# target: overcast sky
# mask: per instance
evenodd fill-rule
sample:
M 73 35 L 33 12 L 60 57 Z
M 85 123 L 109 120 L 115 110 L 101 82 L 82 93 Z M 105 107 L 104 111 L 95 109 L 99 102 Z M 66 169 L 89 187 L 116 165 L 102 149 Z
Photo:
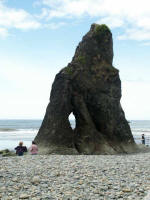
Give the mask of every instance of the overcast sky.
M 113 65 L 120 70 L 120 76 L 122 83 L 122 97 L 121 102 L 127 119 L 150 120 L 150 27 L 150 0 L 60 0 L 0 0 L 0 94 L 0 119 L 42 119 L 44 115 L 49 99 L 51 86 L 56 74 L 71 61 L 76 47 L 81 40 L 83 36 L 89 29 L 92 23 L 106 23 L 111 29 L 113 34 L 114 48 L 114 58 Z

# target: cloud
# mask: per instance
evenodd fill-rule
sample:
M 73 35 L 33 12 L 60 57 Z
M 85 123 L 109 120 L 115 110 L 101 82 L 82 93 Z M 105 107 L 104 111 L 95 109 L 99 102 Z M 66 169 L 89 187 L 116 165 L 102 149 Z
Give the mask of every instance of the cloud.
M 98 24 L 104 24 L 104 23 L 109 25 L 109 27 L 114 28 L 120 27 L 124 25 L 124 21 L 121 19 L 113 18 L 115 19 L 113 19 L 109 17 L 105 17 L 97 21 Z
M 41 23 L 37 21 L 35 17 L 29 13 L 22 9 L 19 9 L 9 8 L 5 6 L 4 5 L 3 1 L 0 1 L 0 36 L 5 37 L 9 36 L 8 31 L 13 28 L 21 30 L 37 29 L 41 27 Z
M 0 107 L 1 113 L 0 118 L 18 118 L 16 119 L 25 118 L 43 118 L 45 113 L 46 107 L 48 103 L 49 99 L 49 95 L 50 87 L 54 78 L 54 74 L 52 72 L 50 75 L 50 69 L 45 69 L 37 67 L 33 68 L 31 65 L 28 70 L 28 68 L 25 64 L 20 61 L 22 60 L 17 61 L 16 63 L 9 60 L 6 60 L 4 63 L 2 59 L 0 71 L 0 79 L 3 84 L 0 85 L 1 97 L 1 102 Z
M 121 0 L 123 1 L 117 0 L 62 0 L 54 0 L 56 1 L 48 0 L 41 0 L 42 4 L 44 8 L 42 12 L 44 18 L 45 16 L 47 19 L 58 18 L 67 18 L 74 17 L 78 18 L 79 17 L 88 16 L 96 18 L 99 23 L 104 23 L 108 24 L 112 28 L 120 27 L 124 29 L 124 33 L 120 37 L 120 39 L 144 40 L 150 40 L 150 4 L 149 0 Z
M 54 29 L 52 30 L 57 29 L 65 25 L 67 23 L 61 22 L 57 22 L 59 23 L 53 23 L 45 24 L 44 26 L 45 28 Z
M 9 34 L 7 30 L 8 29 L 2 28 L 0 26 L 0 35 L 2 38 L 6 38 Z
M 5 1 L 1 0 L 0 1 L 0 37 L 5 38 L 10 35 L 12 35 L 8 33 L 12 30 L 10 29 L 15 29 L 24 31 L 31 30 L 35 30 L 41 28 L 56 29 L 60 27 L 65 25 L 65 23 L 63 22 L 58 22 L 56 23 L 48 21 L 46 18 L 48 14 L 48 10 L 44 8 L 41 8 L 41 14 L 31 14 L 24 10 L 25 9 L 20 9 L 10 8 L 4 5 Z M 35 2 L 33 6 L 38 6 L 40 2 L 39 0 L 39 2 Z M 44 17 L 44 21 L 43 19 Z
M 150 40 L 150 30 L 141 29 L 137 28 L 131 28 L 124 31 L 126 32 L 117 38 L 121 40 L 128 40 L 126 39 L 130 40 L 128 39 L 133 40 L 142 41 L 146 40 Z
M 121 102 L 127 118 L 130 119 L 140 120 L 142 119 L 149 120 L 150 118 L 150 107 L 148 106 L 150 101 L 150 94 L 146 91 L 149 91 L 150 86 L 150 82 L 148 81 L 145 82 L 141 81 L 133 81 L 135 82 L 127 81 L 123 81 L 122 84 L 122 95 Z
M 145 42 L 141 45 L 147 46 L 150 46 L 150 42 Z
M 10 8 L 5 5 L 5 1 L 0 0 L 0 36 L 5 37 L 9 35 L 10 29 L 28 30 L 32 30 L 42 28 L 48 28 L 53 29 L 58 28 L 64 25 L 65 19 L 78 19 L 82 18 L 87 17 L 93 18 L 93 21 L 100 23 L 105 23 L 113 29 L 116 28 L 121 28 L 120 34 L 118 38 L 122 40 L 133 40 L 149 42 L 150 38 L 150 4 L 149 0 L 101 0 L 39 0 L 35 0 L 33 4 L 34 8 L 38 6 L 42 13 L 36 13 L 32 14 L 28 12 L 23 9 Z

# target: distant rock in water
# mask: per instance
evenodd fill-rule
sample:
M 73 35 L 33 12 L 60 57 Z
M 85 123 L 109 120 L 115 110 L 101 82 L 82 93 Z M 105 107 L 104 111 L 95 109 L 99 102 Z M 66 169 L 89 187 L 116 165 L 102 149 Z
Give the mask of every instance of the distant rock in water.
M 105 25 L 92 24 L 90 30 L 83 38 L 77 48 L 71 63 L 70 63 L 57 74 L 53 83 L 50 98 L 50 102 L 48 105 L 44 119 L 37 136 L 35 139 L 41 149 L 47 153 L 70 154 L 75 154 L 79 153 L 88 154 L 109 154 L 134 152 L 137 148 L 123 110 L 120 103 L 121 93 L 121 82 L 119 76 L 119 72 L 116 68 L 112 66 L 113 54 L 113 46 L 111 30 Z M 73 111 L 76 121 L 76 126 L 74 130 L 71 128 L 68 117 Z

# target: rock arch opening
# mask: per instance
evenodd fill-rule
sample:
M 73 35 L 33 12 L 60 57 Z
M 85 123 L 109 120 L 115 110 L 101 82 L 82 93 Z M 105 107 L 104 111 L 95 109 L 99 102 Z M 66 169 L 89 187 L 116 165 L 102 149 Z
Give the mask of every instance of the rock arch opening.
M 74 130 L 76 127 L 76 119 L 73 113 L 71 112 L 68 118 L 70 123 L 71 128 Z

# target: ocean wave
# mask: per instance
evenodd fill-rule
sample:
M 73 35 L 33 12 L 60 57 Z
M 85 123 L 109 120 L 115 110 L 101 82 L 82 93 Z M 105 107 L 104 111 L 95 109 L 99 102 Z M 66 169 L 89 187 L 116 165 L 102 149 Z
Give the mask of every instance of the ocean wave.
M 36 128 L 24 129 L 7 128 L 0 128 L 0 132 L 8 132 L 11 133 L 9 132 L 15 133 L 13 132 L 25 133 L 29 133 L 36 132 L 40 129 Z
M 150 129 L 130 129 L 134 132 L 150 132 Z
M 25 132 L 21 131 L 15 131 L 17 132 L 13 131 L 15 132 L 0 132 L 0 140 L 21 140 L 19 141 L 26 140 L 30 140 L 30 138 L 34 138 L 37 134 L 37 131 L 33 131 L 27 132 L 23 131 Z
M 9 128 L 0 128 L 0 132 L 6 132 L 19 131 L 17 129 Z
M 37 133 L 39 129 L 18 129 L 17 135 L 18 134 L 24 134 L 22 135 L 27 134 L 33 134 Z

